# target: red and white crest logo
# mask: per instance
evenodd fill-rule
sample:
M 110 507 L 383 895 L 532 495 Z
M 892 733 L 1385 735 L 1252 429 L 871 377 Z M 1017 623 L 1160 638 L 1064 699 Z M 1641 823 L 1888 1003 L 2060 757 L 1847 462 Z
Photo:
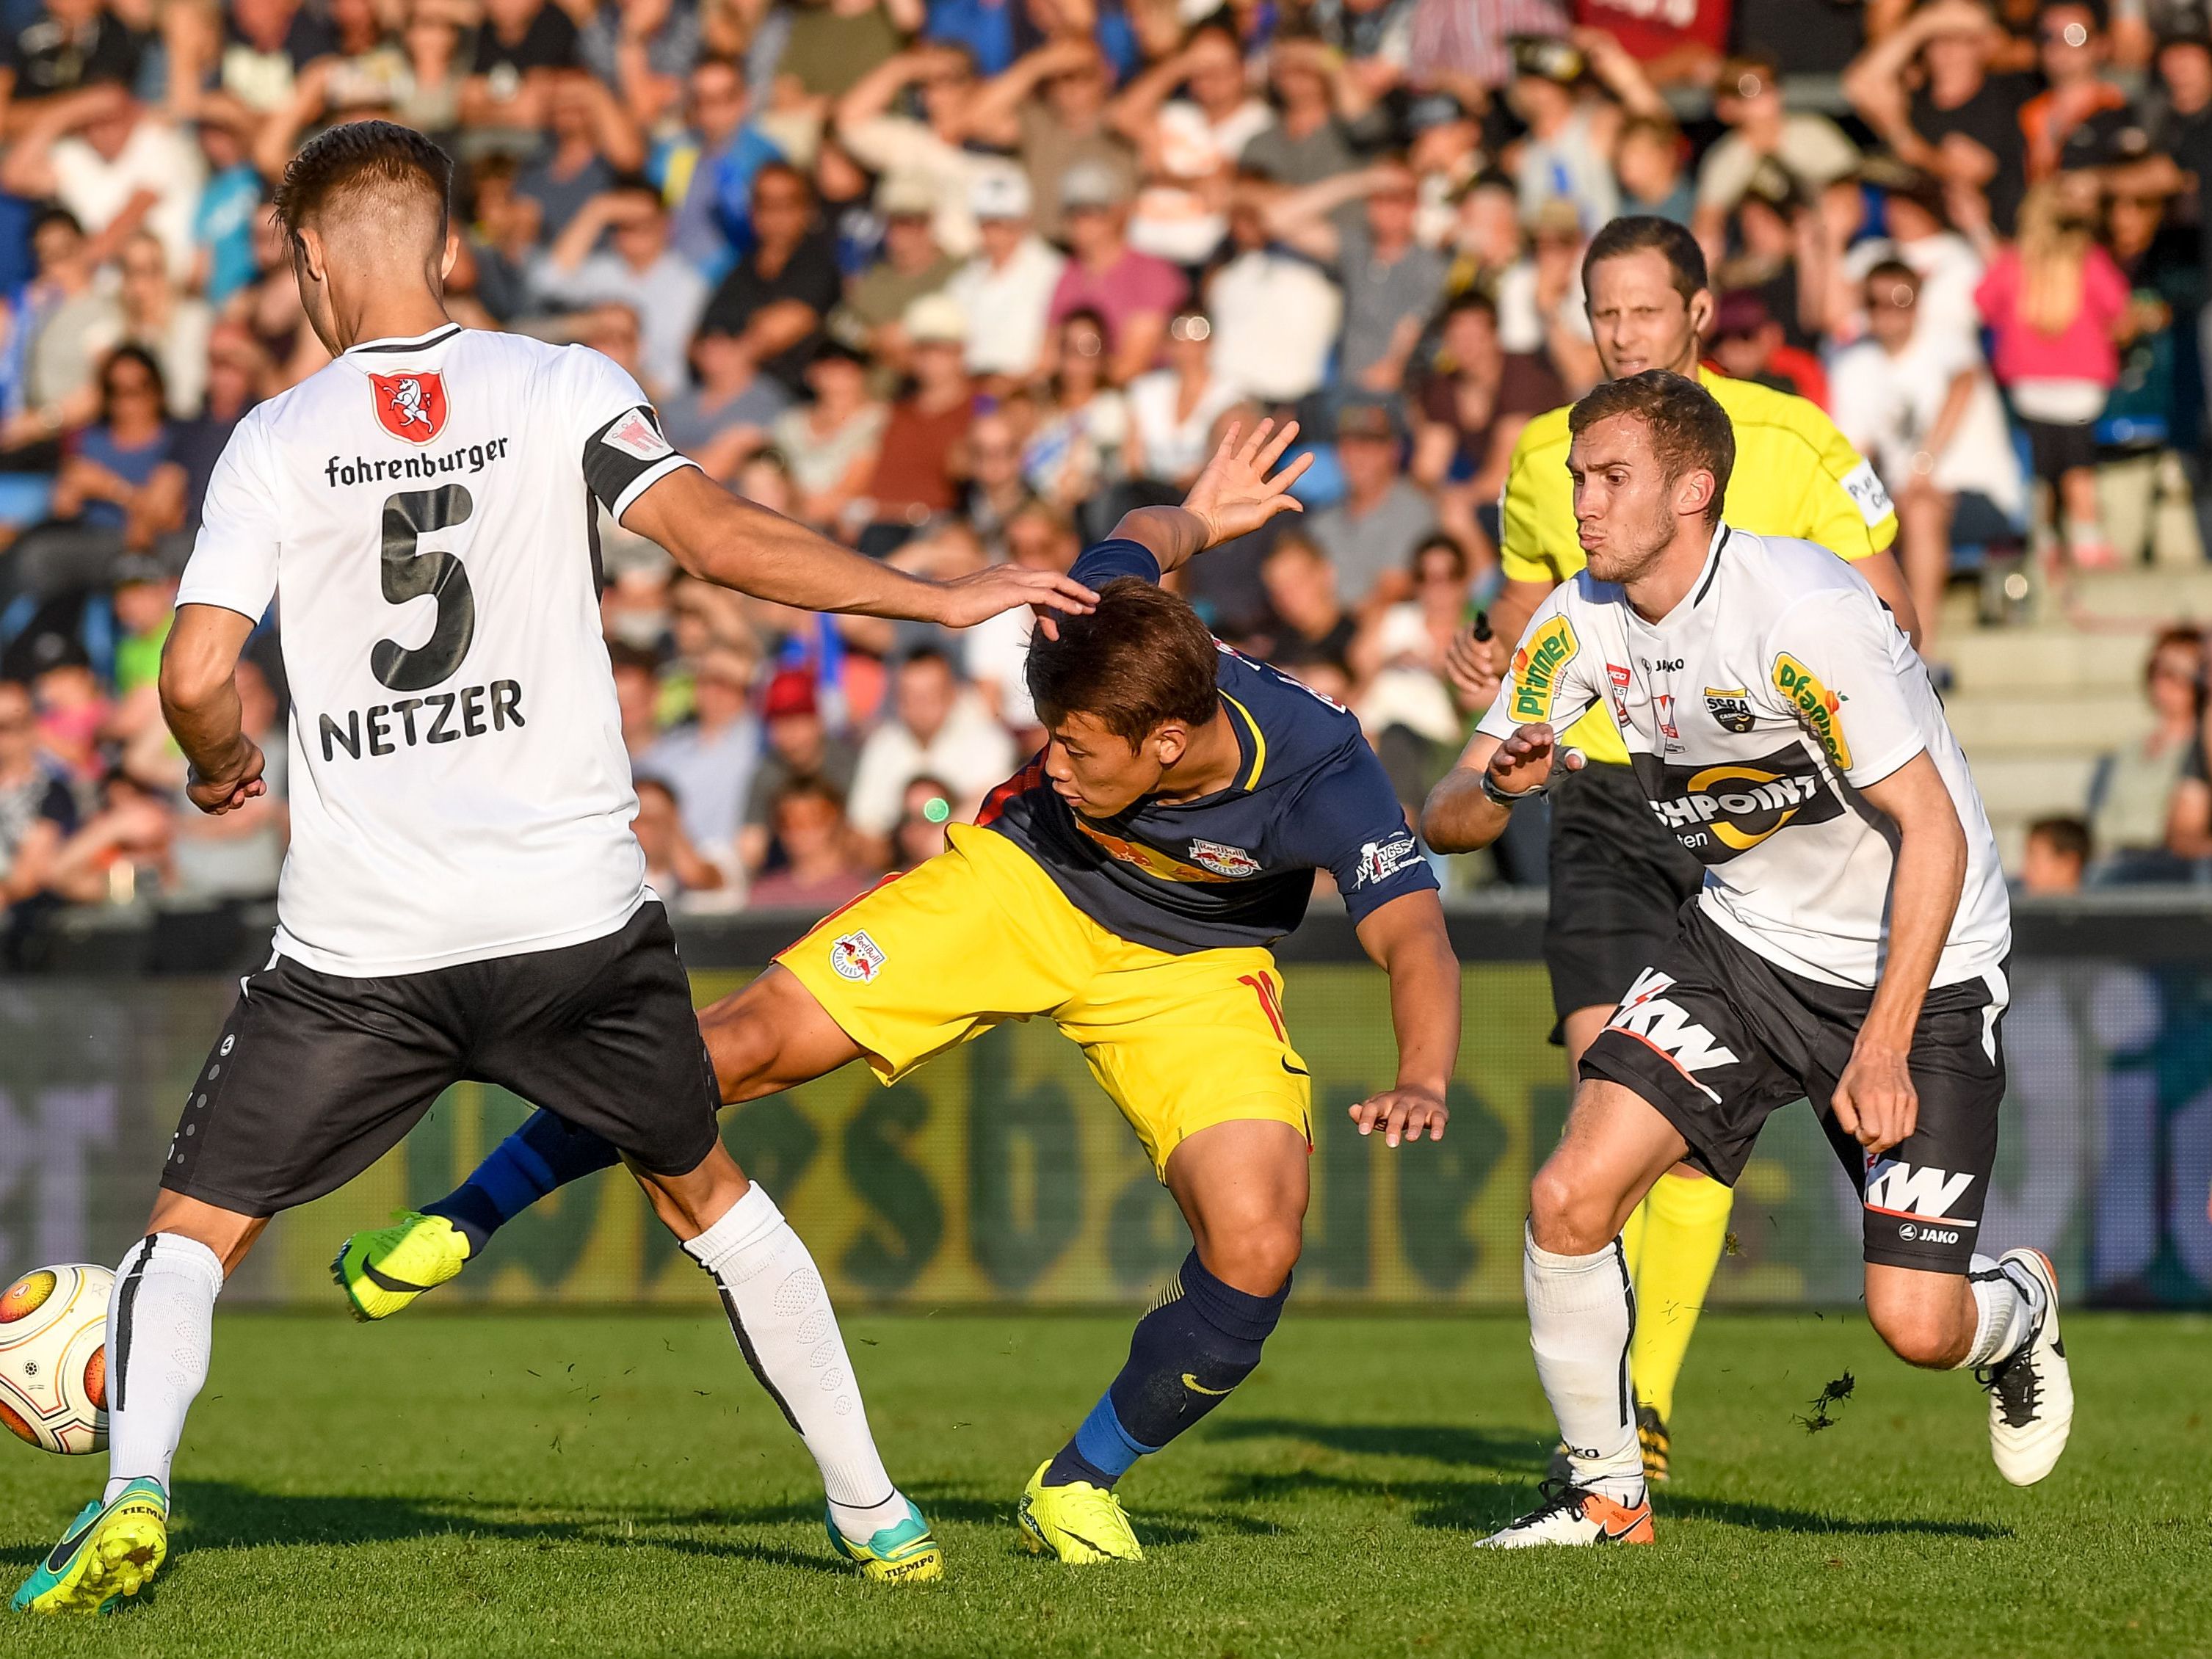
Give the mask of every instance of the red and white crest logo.
M 395 436 L 419 445 L 433 441 L 441 432 L 448 415 L 448 402 L 441 374 L 432 370 L 398 375 L 368 374 L 376 415 L 383 427 Z

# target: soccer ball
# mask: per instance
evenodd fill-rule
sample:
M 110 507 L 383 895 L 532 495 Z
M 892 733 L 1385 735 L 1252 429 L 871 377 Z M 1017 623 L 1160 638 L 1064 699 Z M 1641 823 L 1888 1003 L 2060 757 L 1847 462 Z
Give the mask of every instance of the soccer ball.
M 110 1269 L 93 1265 L 62 1265 L 33 1270 L 0 1292 L 0 1423 L 24 1441 L 57 1454 L 88 1454 L 105 1449 L 106 1440 L 105 1323 L 114 1278 Z

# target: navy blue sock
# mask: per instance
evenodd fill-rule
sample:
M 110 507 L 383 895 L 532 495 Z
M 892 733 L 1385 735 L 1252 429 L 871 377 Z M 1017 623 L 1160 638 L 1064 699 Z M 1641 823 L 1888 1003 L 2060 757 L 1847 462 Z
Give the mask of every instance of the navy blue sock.
M 539 1109 L 496 1147 L 453 1193 L 422 1207 L 422 1213 L 445 1217 L 471 1241 L 471 1255 L 480 1251 L 501 1225 L 562 1186 L 620 1162 L 620 1155 L 610 1143 L 588 1131 L 574 1130 L 552 1115 Z
M 1046 1473 L 1044 1485 L 1063 1485 L 1079 1480 L 1109 1488 L 1140 1457 L 1160 1449 L 1218 1406 L 1258 1365 L 1265 1340 L 1278 1322 L 1290 1289 L 1289 1279 L 1273 1296 L 1257 1297 L 1232 1288 L 1206 1270 L 1194 1250 L 1182 1265 L 1174 1285 L 1134 1328 L 1128 1361 Z

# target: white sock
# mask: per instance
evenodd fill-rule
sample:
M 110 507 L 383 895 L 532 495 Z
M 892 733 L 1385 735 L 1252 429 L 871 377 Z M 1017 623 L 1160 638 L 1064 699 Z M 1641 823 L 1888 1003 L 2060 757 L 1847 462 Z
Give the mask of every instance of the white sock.
M 2042 1314 L 2041 1288 L 2025 1273 L 2015 1275 L 1995 1259 L 1976 1255 L 1971 1260 L 1969 1282 L 1976 1306 L 1977 1322 L 1973 1345 L 1958 1369 L 1990 1365 L 2011 1356 L 2031 1339 Z
M 1627 1354 L 1634 1322 L 1633 1291 L 1618 1241 L 1589 1255 L 1558 1255 L 1539 1249 L 1530 1231 L 1524 1233 L 1524 1288 L 1530 1317 L 1531 1343 L 1541 1384 L 1561 1427 L 1577 1484 L 1631 1505 L 1644 1498 L 1644 1483 L 1636 1430 Z
M 173 1461 L 189 1408 L 208 1376 L 213 1309 L 225 1281 L 222 1261 L 205 1245 L 179 1235 L 159 1232 L 134 1243 L 118 1270 L 107 1316 L 106 1339 L 110 1473 L 103 1500 L 111 1502 L 132 1479 L 151 1477 L 167 1489 Z
M 757 1182 L 718 1222 L 684 1247 L 714 1279 L 734 1334 L 748 1364 L 800 1436 L 819 1467 L 833 1518 L 848 1537 L 861 1541 L 907 1517 L 906 1502 L 885 1471 L 870 1432 L 862 1400 L 829 1297 L 809 1251 L 764 1190 Z

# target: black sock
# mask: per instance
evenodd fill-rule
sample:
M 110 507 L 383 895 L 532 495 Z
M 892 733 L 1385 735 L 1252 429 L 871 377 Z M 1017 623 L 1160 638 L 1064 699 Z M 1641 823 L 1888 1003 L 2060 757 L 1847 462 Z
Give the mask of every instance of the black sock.
M 587 1131 L 574 1130 L 550 1114 L 539 1109 L 496 1147 L 455 1191 L 422 1209 L 424 1214 L 445 1217 L 469 1239 L 472 1255 L 480 1252 L 501 1225 L 562 1186 L 621 1161 L 613 1146 Z
M 1273 1296 L 1255 1296 L 1235 1289 L 1207 1272 L 1194 1249 L 1164 1297 L 1137 1323 L 1127 1363 L 1090 1414 L 1046 1471 L 1044 1485 L 1083 1481 L 1109 1488 L 1141 1456 L 1157 1450 L 1204 1417 L 1257 1366 L 1266 1339 L 1278 1322 L 1291 1286 L 1288 1279 Z

